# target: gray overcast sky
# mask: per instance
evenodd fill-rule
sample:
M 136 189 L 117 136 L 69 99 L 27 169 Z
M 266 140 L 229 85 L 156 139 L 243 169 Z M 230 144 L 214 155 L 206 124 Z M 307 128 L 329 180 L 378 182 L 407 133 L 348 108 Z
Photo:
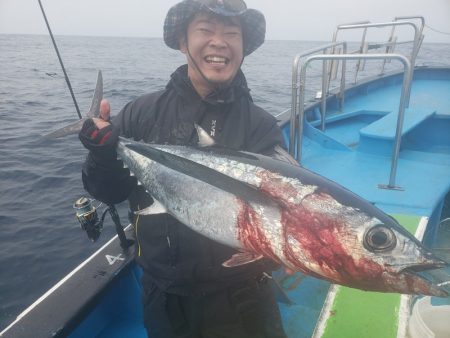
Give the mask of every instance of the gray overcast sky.
M 267 39 L 310 40 L 329 41 L 337 24 L 366 20 L 374 22 L 391 21 L 395 16 L 420 15 L 425 17 L 427 25 L 436 30 L 450 33 L 450 0 L 311 0 L 307 1 L 295 0 L 246 0 L 248 7 L 259 9 L 266 15 L 267 25 Z M 179 0 L 42 0 L 54 35 L 130 36 L 161 37 L 163 22 L 168 9 Z M 37 0 L 0 0 L 0 33 L 48 34 Z M 441 42 L 450 43 L 450 35 L 440 34 L 426 27 L 425 32 L 427 42 Z

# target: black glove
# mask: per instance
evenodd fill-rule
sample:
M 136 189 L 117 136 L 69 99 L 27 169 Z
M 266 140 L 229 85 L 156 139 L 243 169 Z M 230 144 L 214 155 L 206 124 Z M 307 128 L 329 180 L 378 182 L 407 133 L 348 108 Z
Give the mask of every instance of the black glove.
M 116 147 L 118 142 L 119 130 L 111 124 L 99 130 L 96 126 L 92 119 L 87 119 L 84 123 L 82 128 L 79 134 L 79 138 L 83 145 L 90 151 L 93 158 L 98 164 L 106 165 L 108 162 L 113 161 L 117 158 Z
M 126 199 L 129 195 L 136 185 L 136 179 L 130 175 L 129 169 L 123 167 L 123 162 L 117 159 L 117 155 L 116 148 L 118 141 L 119 130 L 112 125 L 110 125 L 99 130 L 91 118 L 84 122 L 82 129 L 79 134 L 79 138 L 82 143 L 89 151 L 89 153 L 84 164 L 82 172 L 82 177 L 84 188 L 95 198 L 108 204 L 116 204 Z

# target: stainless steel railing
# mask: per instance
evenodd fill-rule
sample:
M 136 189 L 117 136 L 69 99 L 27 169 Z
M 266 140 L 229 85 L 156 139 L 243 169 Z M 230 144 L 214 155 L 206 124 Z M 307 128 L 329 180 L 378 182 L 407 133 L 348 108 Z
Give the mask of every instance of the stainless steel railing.
M 360 48 L 357 52 L 362 54 L 364 50 L 369 48 L 366 42 L 366 35 L 368 29 L 373 28 L 392 27 L 390 43 L 393 47 L 394 39 L 394 32 L 396 27 L 401 26 L 410 26 L 414 31 L 413 48 L 410 56 L 409 57 L 411 64 L 415 65 L 415 61 L 420 48 L 422 37 L 422 33 L 424 21 L 422 21 L 422 27 L 420 30 L 416 24 L 410 21 L 401 21 L 407 19 L 419 19 L 424 20 L 423 17 L 417 16 L 412 17 L 397 17 L 396 20 L 398 21 L 379 23 L 361 23 L 342 25 L 338 25 L 334 33 L 332 41 L 336 42 L 340 31 L 345 30 L 363 29 L 363 34 L 361 43 Z M 363 69 L 361 63 L 364 60 L 358 60 L 358 64 L 356 69 L 355 74 L 354 82 L 356 83 L 359 70 Z M 384 69 L 385 60 L 382 68 Z
M 292 86 L 291 115 L 290 135 L 294 135 L 296 126 L 295 117 L 297 114 L 297 99 L 299 94 L 298 90 L 299 76 L 298 72 L 301 59 L 305 57 L 321 51 L 325 54 L 329 50 L 338 46 L 342 46 L 344 55 L 347 51 L 347 42 L 334 42 L 312 49 L 308 50 L 303 53 L 299 54 L 294 58 L 292 74 Z M 328 68 L 327 61 L 324 61 L 322 68 L 322 83 L 321 106 L 321 116 L 322 118 L 321 127 L 323 131 L 325 128 L 325 124 L 326 102 L 329 84 L 327 83 L 328 75 Z M 339 94 L 341 108 L 344 102 L 345 80 L 345 63 L 343 63 L 342 69 L 340 93 Z
M 314 55 L 310 56 L 301 64 L 299 55 L 294 59 L 293 73 L 297 74 L 293 79 L 292 89 L 293 101 L 291 109 L 291 128 L 289 150 L 290 154 L 295 157 L 298 162 L 301 163 L 302 152 L 303 132 L 305 109 L 304 110 L 305 98 L 306 76 L 307 66 L 314 61 L 323 61 L 340 60 L 344 62 L 350 60 L 378 60 L 382 59 L 397 60 L 403 64 L 404 70 L 403 82 L 400 100 L 397 125 L 391 164 L 391 169 L 389 183 L 386 187 L 390 189 L 396 189 L 395 183 L 401 140 L 405 110 L 409 103 L 410 90 L 413 73 L 412 64 L 406 56 L 399 54 L 346 54 L 342 55 L 332 54 L 326 55 Z M 342 100 L 345 87 L 345 66 L 341 80 L 341 86 L 340 93 Z M 298 81 L 298 70 L 300 64 L 301 66 L 300 76 Z M 326 80 L 326 76 L 322 78 L 322 88 Z M 326 116 L 322 113 L 322 127 Z M 326 94 L 322 92 L 322 100 L 326 99 Z M 297 93 L 299 92 L 298 105 L 297 102 Z M 319 51 L 324 48 L 318 48 Z
M 394 17 L 394 21 L 413 20 L 420 20 L 420 25 L 418 28 L 418 40 L 419 38 L 418 44 L 416 50 L 413 50 L 413 54 L 410 59 L 411 63 L 414 65 L 418 53 L 422 44 L 424 38 L 423 31 L 425 24 L 425 20 L 423 16 L 402 16 L 398 17 Z M 393 25 L 391 31 L 390 36 L 388 41 L 386 44 L 386 48 L 385 53 L 392 53 L 397 45 L 410 43 L 415 41 L 408 41 L 398 42 L 395 33 L 397 26 Z M 386 60 L 384 60 L 382 65 L 380 74 L 384 73 L 385 66 L 386 64 Z

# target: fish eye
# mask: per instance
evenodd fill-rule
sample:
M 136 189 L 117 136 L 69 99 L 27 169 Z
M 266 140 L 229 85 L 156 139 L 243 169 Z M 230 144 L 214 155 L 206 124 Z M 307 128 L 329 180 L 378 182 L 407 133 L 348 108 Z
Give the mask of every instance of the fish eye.
M 396 237 L 393 231 L 385 226 L 380 224 L 371 228 L 365 233 L 364 238 L 364 245 L 369 251 L 376 252 L 383 252 L 391 250 L 396 247 Z

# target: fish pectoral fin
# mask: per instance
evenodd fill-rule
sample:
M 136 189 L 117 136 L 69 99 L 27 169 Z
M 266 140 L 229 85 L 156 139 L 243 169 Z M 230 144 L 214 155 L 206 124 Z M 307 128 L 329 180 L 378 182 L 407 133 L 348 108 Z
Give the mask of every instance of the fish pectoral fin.
M 222 262 L 222 266 L 232 268 L 230 267 L 235 267 L 240 266 L 254 262 L 263 258 L 265 256 L 256 254 L 249 252 L 242 252 L 240 253 L 234 254 L 231 258 L 223 263 Z
M 156 199 L 152 199 L 155 201 L 148 207 L 140 210 L 135 211 L 134 213 L 137 215 L 142 215 L 140 216 L 149 215 L 154 215 L 159 214 L 168 213 L 168 212 L 164 205 L 163 205 L 158 201 Z

